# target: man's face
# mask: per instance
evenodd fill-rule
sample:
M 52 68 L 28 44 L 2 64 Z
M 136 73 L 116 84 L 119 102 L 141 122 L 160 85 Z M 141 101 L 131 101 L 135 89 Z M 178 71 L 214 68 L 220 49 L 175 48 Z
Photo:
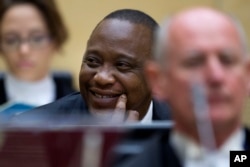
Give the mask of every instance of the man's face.
M 143 25 L 133 24 L 127 21 L 122 21 L 115 19 L 109 19 L 104 21 L 95 29 L 88 42 L 85 54 L 83 60 L 79 80 L 81 93 L 91 110 L 95 110 L 114 109 L 118 98 L 120 95 L 125 94 L 128 100 L 126 106 L 127 110 L 137 110 L 140 114 L 144 114 L 147 110 L 151 100 L 151 95 L 143 74 L 144 61 L 149 57 L 151 50 L 151 38 L 150 30 Z
M 187 23 L 185 28 L 179 29 L 181 28 L 171 31 L 173 32 L 169 39 L 169 50 L 167 59 L 168 63 L 164 68 L 167 79 L 169 85 L 168 90 L 168 99 L 170 104 L 173 109 L 176 120 L 185 124 L 194 124 L 195 120 L 193 112 L 194 108 L 193 103 L 191 85 L 196 82 L 203 86 L 205 91 L 205 96 L 208 106 L 208 111 L 213 125 L 227 125 L 234 122 L 239 122 L 243 106 L 247 93 L 247 70 L 245 57 L 239 37 L 236 31 L 229 22 L 223 21 L 212 23 L 208 21 L 207 23 L 197 24 L 191 22 L 191 24 Z

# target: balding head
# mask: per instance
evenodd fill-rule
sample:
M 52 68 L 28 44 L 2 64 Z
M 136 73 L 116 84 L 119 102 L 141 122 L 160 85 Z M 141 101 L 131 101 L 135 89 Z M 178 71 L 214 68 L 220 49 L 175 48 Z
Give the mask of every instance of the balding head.
M 175 24 L 189 27 L 189 26 L 193 27 L 195 26 L 199 26 L 199 28 L 205 28 L 206 25 L 204 24 L 208 24 L 211 26 L 221 22 L 221 21 L 226 22 L 230 22 L 229 17 L 224 14 L 220 12 L 210 8 L 192 8 L 194 9 L 189 9 L 181 12 L 175 15 L 172 20 L 173 20 L 172 25 L 174 25 Z M 214 24 L 209 24 L 212 23 Z
M 236 19 L 226 14 L 216 10 L 210 8 L 200 7 L 198 8 L 194 8 L 183 11 L 167 19 L 157 33 L 155 51 L 155 58 L 161 63 L 163 59 L 163 55 L 168 55 L 168 51 L 169 51 L 172 45 L 175 45 L 173 40 L 180 37 L 185 37 L 189 38 L 192 33 L 198 31 L 202 33 L 206 31 L 208 36 L 210 34 L 215 36 L 219 31 L 225 31 L 236 37 L 244 52 L 244 55 L 247 55 L 248 47 L 245 33 L 239 21 Z

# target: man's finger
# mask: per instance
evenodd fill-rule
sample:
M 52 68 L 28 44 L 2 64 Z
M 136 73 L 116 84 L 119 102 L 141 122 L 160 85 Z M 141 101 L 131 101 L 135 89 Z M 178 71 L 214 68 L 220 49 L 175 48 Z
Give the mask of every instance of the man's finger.
M 117 104 L 116 102 L 115 112 L 127 111 L 126 110 L 126 106 L 127 98 L 125 94 L 122 94 L 118 99 Z
M 123 122 L 125 117 L 126 111 L 126 106 L 127 98 L 125 94 L 122 94 L 118 99 L 116 106 L 114 110 L 114 113 L 112 117 L 112 121 L 121 122 Z
M 129 110 L 128 112 L 128 116 L 126 120 L 126 122 L 138 122 L 139 120 L 139 113 L 137 111 L 133 110 Z

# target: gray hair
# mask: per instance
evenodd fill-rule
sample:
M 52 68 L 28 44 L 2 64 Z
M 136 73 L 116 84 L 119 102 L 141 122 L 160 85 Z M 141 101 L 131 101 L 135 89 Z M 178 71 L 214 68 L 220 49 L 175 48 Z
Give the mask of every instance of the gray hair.
M 240 38 L 240 40 L 243 50 L 245 54 L 245 57 L 249 51 L 248 44 L 247 36 L 242 24 L 239 19 L 238 20 L 235 16 L 228 14 L 230 15 L 228 15 L 235 27 L 238 34 Z
M 167 54 L 167 52 L 169 48 L 168 46 L 169 40 L 169 36 L 171 23 L 173 19 L 173 17 L 170 17 L 166 19 L 165 20 L 157 30 L 155 33 L 155 40 L 153 50 L 154 60 L 158 62 L 158 63 L 162 65 L 166 65 L 165 62 L 166 56 L 163 55 Z M 242 47 L 244 53 L 243 57 L 244 55 L 246 57 L 249 50 L 248 49 L 248 44 L 246 34 L 242 25 L 240 21 L 235 17 L 231 15 L 227 15 L 233 24 L 239 36 Z
M 155 60 L 161 64 L 164 63 L 164 54 L 165 54 L 168 47 L 167 47 L 169 40 L 169 31 L 172 19 L 172 17 L 168 18 L 167 18 L 160 27 L 156 30 L 155 35 L 155 40 L 153 50 L 154 60 Z

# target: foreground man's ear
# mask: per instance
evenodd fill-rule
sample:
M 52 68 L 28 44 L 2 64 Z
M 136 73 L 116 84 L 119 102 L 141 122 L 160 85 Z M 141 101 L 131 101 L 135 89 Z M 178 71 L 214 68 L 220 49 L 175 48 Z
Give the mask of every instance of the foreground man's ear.
M 247 55 L 248 57 L 246 61 L 245 67 L 246 69 L 245 73 L 246 71 L 247 88 L 248 96 L 250 96 L 250 58 L 249 57 L 250 55 Z
M 152 61 L 147 61 L 145 65 L 144 71 L 150 88 L 151 88 L 152 93 L 154 98 L 165 101 L 168 99 L 168 88 L 166 75 L 164 75 L 164 72 L 163 72 L 161 67 L 156 63 L 158 62 Z

